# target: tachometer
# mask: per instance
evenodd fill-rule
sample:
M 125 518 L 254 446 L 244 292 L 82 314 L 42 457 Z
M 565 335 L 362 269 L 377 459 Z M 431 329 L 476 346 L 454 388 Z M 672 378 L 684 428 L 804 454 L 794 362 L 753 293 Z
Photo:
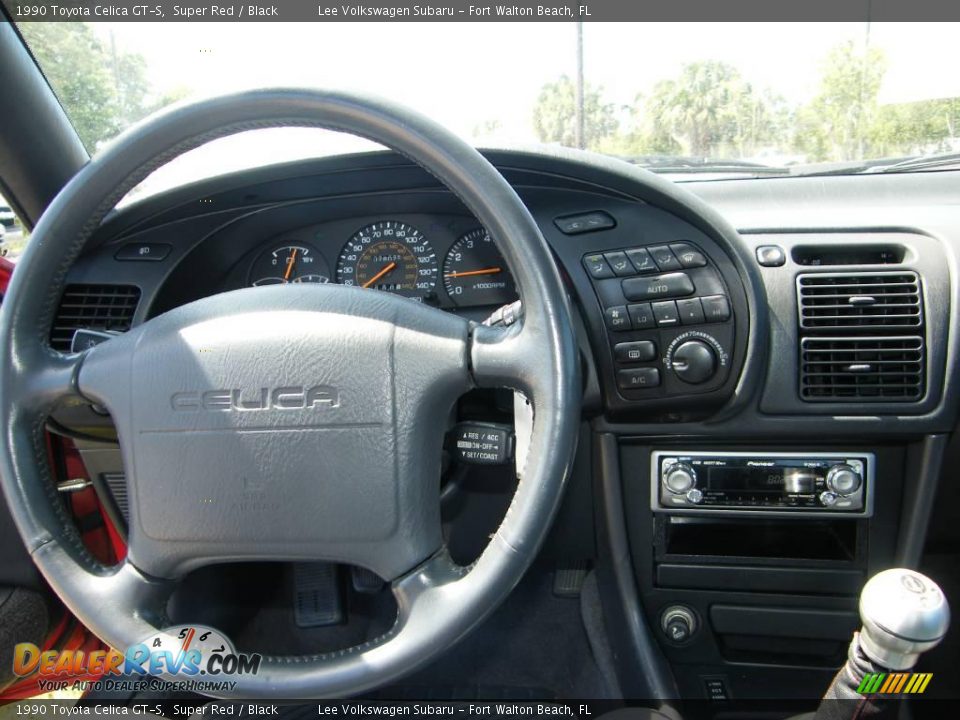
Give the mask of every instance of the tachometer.
M 483 228 L 478 228 L 461 237 L 450 249 L 445 259 L 443 269 L 444 285 L 452 301 L 460 306 L 485 305 L 504 305 L 517 299 L 515 283 L 503 257 L 490 236 Z
M 326 260 L 307 244 L 290 242 L 268 249 L 257 258 L 251 270 L 250 283 L 255 286 L 291 283 L 329 283 L 330 273 Z
M 342 284 L 389 291 L 417 299 L 424 299 L 433 293 L 436 283 L 438 268 L 437 258 L 430 244 L 418 229 L 410 225 L 396 221 L 381 221 L 362 228 L 347 242 L 340 255 L 337 268 L 337 281 Z

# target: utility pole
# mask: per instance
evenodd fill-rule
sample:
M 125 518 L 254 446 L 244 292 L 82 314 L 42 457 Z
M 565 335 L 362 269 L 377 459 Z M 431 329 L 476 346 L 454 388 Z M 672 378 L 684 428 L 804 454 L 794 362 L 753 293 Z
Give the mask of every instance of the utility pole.
M 579 21 L 576 24 L 576 68 L 575 91 L 575 144 L 578 149 L 585 149 L 584 126 L 584 83 L 583 60 L 583 23 Z

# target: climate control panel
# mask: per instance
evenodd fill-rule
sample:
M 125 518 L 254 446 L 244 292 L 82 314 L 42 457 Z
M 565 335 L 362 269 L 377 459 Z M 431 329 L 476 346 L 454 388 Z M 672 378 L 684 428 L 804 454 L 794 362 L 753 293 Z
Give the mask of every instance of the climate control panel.
M 582 257 L 582 264 L 593 285 L 602 308 L 605 335 L 613 363 L 612 385 L 624 400 L 646 400 L 681 395 L 702 394 L 718 389 L 729 377 L 735 330 L 735 320 L 729 293 L 720 272 L 702 249 L 692 242 L 684 241 L 585 253 Z

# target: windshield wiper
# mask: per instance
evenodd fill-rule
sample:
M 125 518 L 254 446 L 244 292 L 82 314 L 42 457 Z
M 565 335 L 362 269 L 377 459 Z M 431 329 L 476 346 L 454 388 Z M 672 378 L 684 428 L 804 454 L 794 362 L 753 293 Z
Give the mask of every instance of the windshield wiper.
M 960 152 L 953 152 L 951 151 L 921 156 L 905 159 L 891 165 L 886 166 L 876 171 L 885 173 L 908 172 L 919 170 L 925 170 L 933 168 L 941 168 L 960 167 Z
M 788 168 L 772 166 L 749 161 L 730 159 L 716 159 L 704 157 L 672 155 L 627 156 L 622 159 L 656 173 L 667 174 L 684 174 L 711 173 L 763 175 L 784 175 L 790 172 Z

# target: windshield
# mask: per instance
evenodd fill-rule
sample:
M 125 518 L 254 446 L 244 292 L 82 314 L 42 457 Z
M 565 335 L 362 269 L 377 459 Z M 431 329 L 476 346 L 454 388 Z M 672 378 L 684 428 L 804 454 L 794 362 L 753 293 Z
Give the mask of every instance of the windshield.
M 376 93 L 413 106 L 481 147 L 564 145 L 616 156 L 683 180 L 750 178 L 818 172 L 857 172 L 900 164 L 904 159 L 960 150 L 960 73 L 952 72 L 958 27 L 949 23 L 679 23 L 264 23 L 19 23 L 20 30 L 91 154 L 132 123 L 173 102 L 247 88 L 282 85 L 336 87 Z M 370 146 L 353 138 L 314 131 L 266 131 L 218 142 L 173 164 L 155 183 L 166 185 L 265 163 L 358 150 Z

